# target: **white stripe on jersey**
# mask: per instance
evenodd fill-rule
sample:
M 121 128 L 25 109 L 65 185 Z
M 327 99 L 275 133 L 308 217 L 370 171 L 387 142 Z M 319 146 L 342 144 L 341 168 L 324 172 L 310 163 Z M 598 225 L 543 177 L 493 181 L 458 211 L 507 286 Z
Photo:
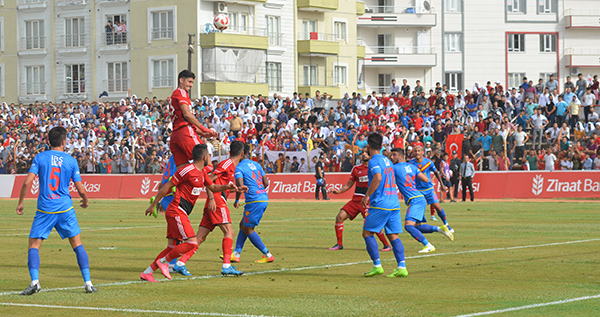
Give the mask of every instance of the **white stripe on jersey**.
M 182 177 L 195 168 L 195 166 L 194 165 L 190 165 L 186 167 L 179 172 L 179 175 Z

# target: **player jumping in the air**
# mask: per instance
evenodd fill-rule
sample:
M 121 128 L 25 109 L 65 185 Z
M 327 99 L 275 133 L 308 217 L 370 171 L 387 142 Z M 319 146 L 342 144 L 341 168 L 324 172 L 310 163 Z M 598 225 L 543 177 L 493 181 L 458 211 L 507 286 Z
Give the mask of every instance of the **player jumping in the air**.
M 77 161 L 71 156 L 63 152 L 66 144 L 67 132 L 65 128 L 59 126 L 51 129 L 48 134 L 51 150 L 43 152 L 35 156 L 28 174 L 21 189 L 18 205 L 16 211 L 18 215 L 23 215 L 23 202 L 26 194 L 29 190 L 36 175 L 39 175 L 39 194 L 37 202 L 37 211 L 33 221 L 29 237 L 28 262 L 28 267 L 32 283 L 20 295 L 31 295 L 40 291 L 41 287 L 39 281 L 39 267 L 40 263 L 39 250 L 43 241 L 47 238 L 54 227 L 62 239 L 68 238 L 75 253 L 80 270 L 84 280 L 84 288 L 87 293 L 93 293 L 97 291 L 91 282 L 88 255 L 82 244 L 80 236 L 81 232 L 74 209 L 72 199 L 69 193 L 70 184 L 72 180 L 81 198 L 81 208 L 88 208 L 87 192 L 81 182 L 81 178 Z
M 335 226 L 335 230 L 338 243 L 328 250 L 343 250 L 343 239 L 344 221 L 347 219 L 354 220 L 357 215 L 361 214 L 364 219 L 367 209 L 368 208 L 363 208 L 360 203 L 368 188 L 368 169 L 367 165 L 370 158 L 365 147 L 360 155 L 362 163 L 353 167 L 349 180 L 341 189 L 337 190 L 330 189 L 329 193 L 336 194 L 341 194 L 349 190 L 356 184 L 354 194 L 351 200 L 344 205 L 336 217 Z M 376 233 L 376 234 L 383 244 L 383 252 L 392 250 L 391 246 L 389 245 L 383 232 Z
M 270 185 L 261 165 L 249 159 L 250 151 L 250 147 L 245 143 L 243 160 L 237 166 L 235 172 L 236 182 L 238 186 L 247 186 L 248 190 L 245 194 L 245 201 L 243 218 L 240 222 L 240 229 L 237 239 L 235 249 L 231 257 L 231 262 L 239 262 L 241 253 L 246 239 L 249 239 L 254 246 L 263 253 L 263 257 L 255 262 L 258 263 L 266 263 L 273 262 L 274 258 L 263 243 L 259 235 L 256 233 L 254 228 L 258 225 L 268 205 L 269 200 L 266 189 Z M 242 193 L 238 191 L 236 194 L 236 199 L 234 203 L 235 209 L 239 208 L 239 199 Z
M 222 275 L 242 275 L 243 272 L 236 270 L 235 266 L 231 266 L 231 257 L 233 244 L 234 232 L 231 223 L 230 212 L 227 205 L 227 200 L 229 193 L 228 189 L 218 194 L 214 194 L 209 190 L 207 190 L 207 198 L 204 209 L 204 213 L 197 234 L 198 245 L 204 242 L 209 233 L 213 231 L 215 227 L 219 227 L 225 236 L 222 241 L 223 257 Z M 235 177 L 236 167 L 244 156 L 244 143 L 240 141 L 233 141 L 230 146 L 230 158 L 218 164 L 209 176 L 214 183 L 220 185 L 227 185 L 235 182 Z
M 405 217 L 405 229 L 410 235 L 425 246 L 419 253 L 426 253 L 435 251 L 435 247 L 424 237 L 423 233 L 440 232 L 453 242 L 454 236 L 445 225 L 441 227 L 436 227 L 426 224 L 425 211 L 427 203 L 422 193 L 416 187 L 415 180 L 426 182 L 428 181 L 427 177 L 422 173 L 418 169 L 415 165 L 407 163 L 405 161 L 404 149 L 400 148 L 393 148 L 391 152 L 390 158 L 392 162 L 397 186 L 404 197 L 405 203 L 408 207 Z
M 387 277 L 406 277 L 408 274 L 405 263 L 404 248 L 398 234 L 402 232 L 402 228 L 400 212 L 400 205 L 398 197 L 398 193 L 392 163 L 384 156 L 380 153 L 382 145 L 382 136 L 375 133 L 371 133 L 368 138 L 368 151 L 371 158 L 369 162 L 368 171 L 369 187 L 361 201 L 363 207 L 368 209 L 363 228 L 363 236 L 365 240 L 367 250 L 374 264 L 370 271 L 364 274 L 365 277 L 370 277 L 384 273 L 380 260 L 377 243 L 373 235 L 385 228 L 387 236 L 391 243 L 398 267 Z
M 437 196 L 434 190 L 433 185 L 431 182 L 431 173 L 434 173 L 440 184 L 442 192 L 445 190 L 442 179 L 433 162 L 424 156 L 424 151 L 421 146 L 417 146 L 413 149 L 414 157 L 409 163 L 414 165 L 427 177 L 428 181 L 424 182 L 420 180 L 416 179 L 416 187 L 422 193 L 426 200 L 427 204 L 432 205 L 443 222 L 443 223 L 453 234 L 454 231 L 448 224 L 445 212 L 443 208 L 442 209 Z
M 167 278 L 171 279 L 168 262 L 185 254 L 192 254 L 197 248 L 197 240 L 188 216 L 192 210 L 199 195 L 204 187 L 208 188 L 213 192 L 219 192 L 225 190 L 232 189 L 237 190 L 236 184 L 222 185 L 214 185 L 203 169 L 210 159 L 207 147 L 203 144 L 194 146 L 192 153 L 193 153 L 194 162 L 178 169 L 174 176 L 162 187 L 153 203 L 146 211 L 146 215 L 151 215 L 157 203 L 167 194 L 171 191 L 173 186 L 177 187 L 174 199 L 166 210 L 167 230 L 168 247 L 159 254 L 155 260 L 140 276 L 141 279 L 151 282 L 156 282 L 152 274 L 156 269 L 160 269 L 162 274 Z M 176 246 L 176 240 L 181 240 L 184 242 Z

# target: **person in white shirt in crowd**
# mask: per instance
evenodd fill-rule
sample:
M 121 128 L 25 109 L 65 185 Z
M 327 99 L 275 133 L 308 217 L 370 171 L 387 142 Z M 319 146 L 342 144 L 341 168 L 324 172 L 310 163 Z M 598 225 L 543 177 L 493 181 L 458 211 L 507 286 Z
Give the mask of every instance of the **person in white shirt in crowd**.
M 547 139 L 549 144 L 554 144 L 555 142 L 558 138 L 560 131 L 560 130 L 557 123 L 554 123 L 552 127 L 548 128 L 545 132 L 546 136 L 546 140 Z
M 536 108 L 533 115 L 529 119 L 529 120 L 533 127 L 533 149 L 537 148 L 536 147 L 537 141 L 539 139 L 538 149 L 541 149 L 542 141 L 542 137 L 544 133 L 545 127 L 547 126 L 548 122 L 547 118 L 541 113 L 541 109 Z
M 546 155 L 544 157 L 545 166 L 545 170 L 549 171 L 553 171 L 555 168 L 555 164 L 557 159 L 553 152 L 552 148 L 548 148 L 546 151 Z

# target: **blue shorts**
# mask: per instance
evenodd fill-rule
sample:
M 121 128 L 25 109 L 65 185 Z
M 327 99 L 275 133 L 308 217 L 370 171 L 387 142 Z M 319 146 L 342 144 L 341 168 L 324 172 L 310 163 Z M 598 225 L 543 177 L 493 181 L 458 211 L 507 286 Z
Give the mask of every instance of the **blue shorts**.
M 425 197 L 414 197 L 409 201 L 408 208 L 406 213 L 405 220 L 412 221 L 417 223 L 421 223 L 426 222 L 425 213 L 426 208 L 427 204 Z
M 43 213 L 38 211 L 35 216 L 32 225 L 29 238 L 46 240 L 48 237 L 54 227 L 62 239 L 75 237 L 81 233 L 74 209 L 72 209 L 66 212 L 57 214 L 51 214 Z
M 370 232 L 380 233 L 385 227 L 385 234 L 398 234 L 403 232 L 400 213 L 400 209 L 392 210 L 385 210 L 381 209 L 369 208 L 366 215 L 364 222 L 363 229 Z
M 261 220 L 263 215 L 267 208 L 269 202 L 252 202 L 254 203 L 244 204 L 244 213 L 242 221 L 242 224 L 247 227 L 253 228 L 259 225 L 260 220 Z
M 169 205 L 174 199 L 174 195 L 172 194 L 164 197 L 163 197 L 160 203 L 163 209 L 164 210 L 166 211 Z
M 439 203 L 439 201 L 438 197 L 433 188 L 427 190 L 421 191 L 421 193 L 425 198 L 428 205 L 431 205 L 435 203 Z

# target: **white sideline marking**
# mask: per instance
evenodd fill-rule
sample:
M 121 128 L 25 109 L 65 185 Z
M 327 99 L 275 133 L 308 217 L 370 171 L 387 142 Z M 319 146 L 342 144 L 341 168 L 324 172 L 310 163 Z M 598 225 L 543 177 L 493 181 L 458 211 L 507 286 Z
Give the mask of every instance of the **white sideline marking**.
M 0 305 L 29 307 L 50 308 L 67 309 L 84 310 L 101 311 L 120 312 L 154 314 L 182 315 L 189 315 L 212 316 L 237 317 L 261 317 L 265 315 L 262 315 L 234 314 L 218 313 L 196 312 L 178 311 L 143 310 L 139 309 L 121 309 L 117 308 L 97 307 L 66 306 L 52 305 L 31 304 L 11 303 L 0 303 Z
M 520 246 L 474 250 L 440 253 L 426 254 L 406 257 L 406 259 L 414 259 L 441 256 L 463 254 L 487 252 L 520 249 L 540 247 L 561 245 L 583 243 L 595 241 L 599 241 L 600 237 L 595 239 L 579 240 L 544 244 Z M 371 263 L 373 261 L 356 261 L 358 262 L 353 262 L 333 264 L 314 266 L 309 266 L 294 268 L 285 268 L 262 271 L 244 273 L 244 276 L 251 275 L 258 275 L 270 273 L 274 273 L 300 271 L 333 267 L 339 267 Z M 147 282 L 139 280 L 135 280 L 129 281 L 100 284 L 94 285 L 99 287 L 147 283 Z M 207 279 L 222 277 L 222 275 L 206 275 L 202 276 L 196 276 L 188 278 L 174 278 L 172 281 Z M 69 287 L 42 289 L 41 292 L 82 289 L 81 285 L 76 287 Z M 21 293 L 17 291 L 10 292 L 4 292 L 0 293 L 0 296 L 9 295 L 15 295 Z M 396 259 L 385 259 L 381 261 L 392 261 Z M 162 283 L 170 280 L 161 280 Z
M 462 315 L 455 316 L 458 317 L 466 317 L 477 316 L 488 315 L 507 312 L 522 310 L 527 309 L 547 306 L 556 305 L 579 301 L 591 299 L 595 299 L 600 298 L 600 294 L 597 295 L 587 296 L 569 299 L 562 300 L 551 302 L 536 304 L 527 305 L 523 306 L 504 309 L 491 311 L 482 312 Z

